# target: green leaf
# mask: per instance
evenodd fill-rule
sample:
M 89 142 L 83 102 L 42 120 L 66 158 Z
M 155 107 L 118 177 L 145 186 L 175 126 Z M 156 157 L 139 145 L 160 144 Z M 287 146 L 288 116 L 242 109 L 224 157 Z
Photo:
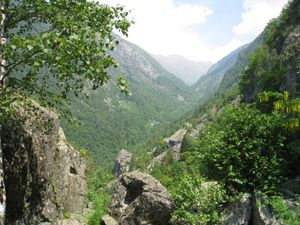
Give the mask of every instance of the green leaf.
M 33 48 L 33 46 L 29 45 L 27 45 L 27 48 L 30 52 Z

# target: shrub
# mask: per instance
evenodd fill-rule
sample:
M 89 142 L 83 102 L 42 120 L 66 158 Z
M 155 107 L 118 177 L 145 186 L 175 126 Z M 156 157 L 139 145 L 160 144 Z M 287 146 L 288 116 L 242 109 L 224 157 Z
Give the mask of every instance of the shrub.
M 196 224 L 220 224 L 223 220 L 222 216 L 218 213 L 220 205 L 223 202 L 225 194 L 225 190 L 222 185 L 218 184 L 215 182 L 208 182 L 204 177 L 198 176 L 193 176 L 185 174 L 180 182 L 176 191 L 173 195 L 174 200 L 177 208 L 174 212 L 173 215 L 176 221 L 172 223 L 182 222 L 195 225 Z
M 265 194 L 263 196 L 264 203 L 263 203 L 262 207 L 265 207 L 265 205 L 270 205 L 272 209 L 272 214 L 276 216 L 279 219 L 283 220 L 284 224 L 295 225 L 299 225 L 300 223 L 300 217 L 299 219 L 300 211 L 300 205 L 297 205 L 296 201 L 295 203 L 294 201 L 294 207 L 289 207 L 286 202 L 282 195 L 278 193 L 269 197 Z
M 285 152 L 283 147 L 285 139 L 281 116 L 275 112 L 271 114 L 262 114 L 257 110 L 245 105 L 241 105 L 240 107 L 232 106 L 227 107 L 224 113 L 219 117 L 217 122 L 204 131 L 203 135 L 198 147 L 204 154 L 203 161 L 210 169 L 214 175 L 225 183 L 228 189 L 234 188 L 240 191 L 247 192 L 251 192 L 254 187 L 264 189 L 272 188 L 281 181 L 281 176 L 284 172 L 285 166 L 284 158 Z

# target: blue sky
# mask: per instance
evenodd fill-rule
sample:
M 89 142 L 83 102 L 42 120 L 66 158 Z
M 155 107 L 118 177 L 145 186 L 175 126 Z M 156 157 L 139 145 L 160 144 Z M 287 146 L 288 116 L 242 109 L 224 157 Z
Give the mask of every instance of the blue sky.
M 118 4 L 124 5 L 127 10 L 132 10 L 131 17 L 135 18 L 136 24 L 130 28 L 128 40 L 138 45 L 150 53 L 164 55 L 181 55 L 189 59 L 197 61 L 209 61 L 216 62 L 240 46 L 253 40 L 263 29 L 270 19 L 278 16 L 281 10 L 288 0 L 99 0 L 100 3 L 105 3 L 114 6 Z
M 202 25 L 191 25 L 190 28 L 195 32 L 202 36 L 208 44 L 212 45 L 223 46 L 235 37 L 234 33 L 232 30 L 233 26 L 242 22 L 241 14 L 243 11 L 243 2 L 240 0 L 222 0 L 222 4 L 220 4 L 220 0 L 195 0 L 191 1 L 187 0 L 181 1 L 183 0 L 174 0 L 173 2 L 176 7 L 183 3 L 186 3 L 203 5 L 213 10 L 213 13 L 207 17 L 207 22 Z M 222 38 L 220 38 L 220 34 L 222 34 Z

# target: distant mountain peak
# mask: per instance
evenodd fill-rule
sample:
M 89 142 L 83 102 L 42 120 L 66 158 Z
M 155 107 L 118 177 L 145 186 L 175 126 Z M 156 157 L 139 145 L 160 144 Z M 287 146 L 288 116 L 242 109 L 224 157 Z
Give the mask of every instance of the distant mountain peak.
M 162 55 L 152 55 L 152 57 L 160 63 L 162 67 L 163 67 L 167 70 L 172 73 L 183 81 L 190 86 L 196 82 L 201 76 L 205 74 L 212 64 L 212 62 L 204 62 L 198 61 L 198 62 L 187 59 L 180 55 L 170 55 L 166 56 Z

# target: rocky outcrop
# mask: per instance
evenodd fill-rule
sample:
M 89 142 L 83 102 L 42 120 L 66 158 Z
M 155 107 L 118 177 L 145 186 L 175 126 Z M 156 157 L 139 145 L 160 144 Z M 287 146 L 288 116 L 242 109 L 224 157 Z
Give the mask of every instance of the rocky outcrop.
M 184 137 L 187 132 L 187 130 L 185 129 L 179 129 L 175 134 L 168 138 L 165 138 L 164 140 L 168 148 L 173 147 L 174 149 L 174 155 L 175 159 L 179 160 L 180 158 L 180 154 L 181 144 Z
M 183 139 L 187 132 L 188 131 L 184 128 L 179 130 L 178 130 L 175 134 L 168 138 L 165 138 L 164 141 L 167 148 L 173 148 L 174 157 L 177 161 L 178 160 L 180 159 L 180 155 L 181 147 Z M 167 151 L 163 152 L 151 160 L 151 162 L 146 166 L 147 171 L 152 171 L 154 168 L 156 163 L 158 162 L 162 162 L 164 158 L 167 154 Z
M 230 204 L 229 205 L 226 209 L 224 222 L 221 224 L 226 225 L 246 225 L 250 224 L 251 219 L 252 215 L 252 203 L 249 194 L 245 194 L 242 198 Z
M 132 172 L 123 174 L 120 181 L 117 183 L 109 209 L 108 214 L 103 219 L 106 225 L 118 224 L 127 225 L 156 224 L 157 225 L 167 225 L 175 206 L 166 188 L 150 175 L 142 173 L 138 171 L 134 171 Z
M 283 225 L 283 222 L 281 221 L 276 220 L 275 216 L 272 215 L 270 209 L 270 207 L 264 203 L 263 196 L 264 195 L 260 194 L 257 190 L 255 190 L 253 196 L 253 214 L 252 218 L 253 224 L 258 225 Z
M 164 140 L 168 148 L 173 147 L 177 144 L 182 142 L 183 138 L 187 131 L 185 130 L 187 129 L 182 129 L 178 130 L 175 134 L 168 138 L 165 138 Z
M 7 199 L 6 224 L 59 224 L 58 220 L 63 218 L 63 213 L 68 211 L 73 213 L 82 214 L 83 210 L 86 191 L 86 177 L 85 172 L 86 162 L 74 148 L 67 143 L 62 130 L 59 126 L 59 120 L 57 115 L 51 111 L 41 107 L 34 103 L 34 105 L 37 109 L 37 116 L 24 110 L 20 110 L 20 117 L 28 116 L 27 119 L 23 125 L 19 127 L 14 124 L 6 124 L 2 141 Z
M 146 166 L 147 171 L 152 171 L 154 168 L 156 163 L 158 162 L 162 162 L 162 160 L 163 160 L 167 153 L 167 151 L 166 151 L 162 153 L 151 160 L 151 161 L 147 167 Z
M 114 163 L 113 173 L 115 176 L 119 176 L 124 173 L 129 171 L 130 167 L 130 163 L 132 156 L 132 154 L 128 152 L 124 149 L 122 149 L 119 153 Z
M 285 55 L 287 58 L 287 62 L 285 63 L 289 66 L 287 66 L 288 69 L 285 77 L 281 85 L 280 89 L 282 92 L 285 91 L 289 91 L 289 95 L 292 97 L 299 97 L 299 93 L 297 94 L 298 93 L 300 89 L 298 84 L 300 80 L 298 73 L 298 66 L 300 62 L 300 25 L 298 25 L 298 26 L 294 28 L 290 34 L 287 37 L 284 43 L 283 48 Z

